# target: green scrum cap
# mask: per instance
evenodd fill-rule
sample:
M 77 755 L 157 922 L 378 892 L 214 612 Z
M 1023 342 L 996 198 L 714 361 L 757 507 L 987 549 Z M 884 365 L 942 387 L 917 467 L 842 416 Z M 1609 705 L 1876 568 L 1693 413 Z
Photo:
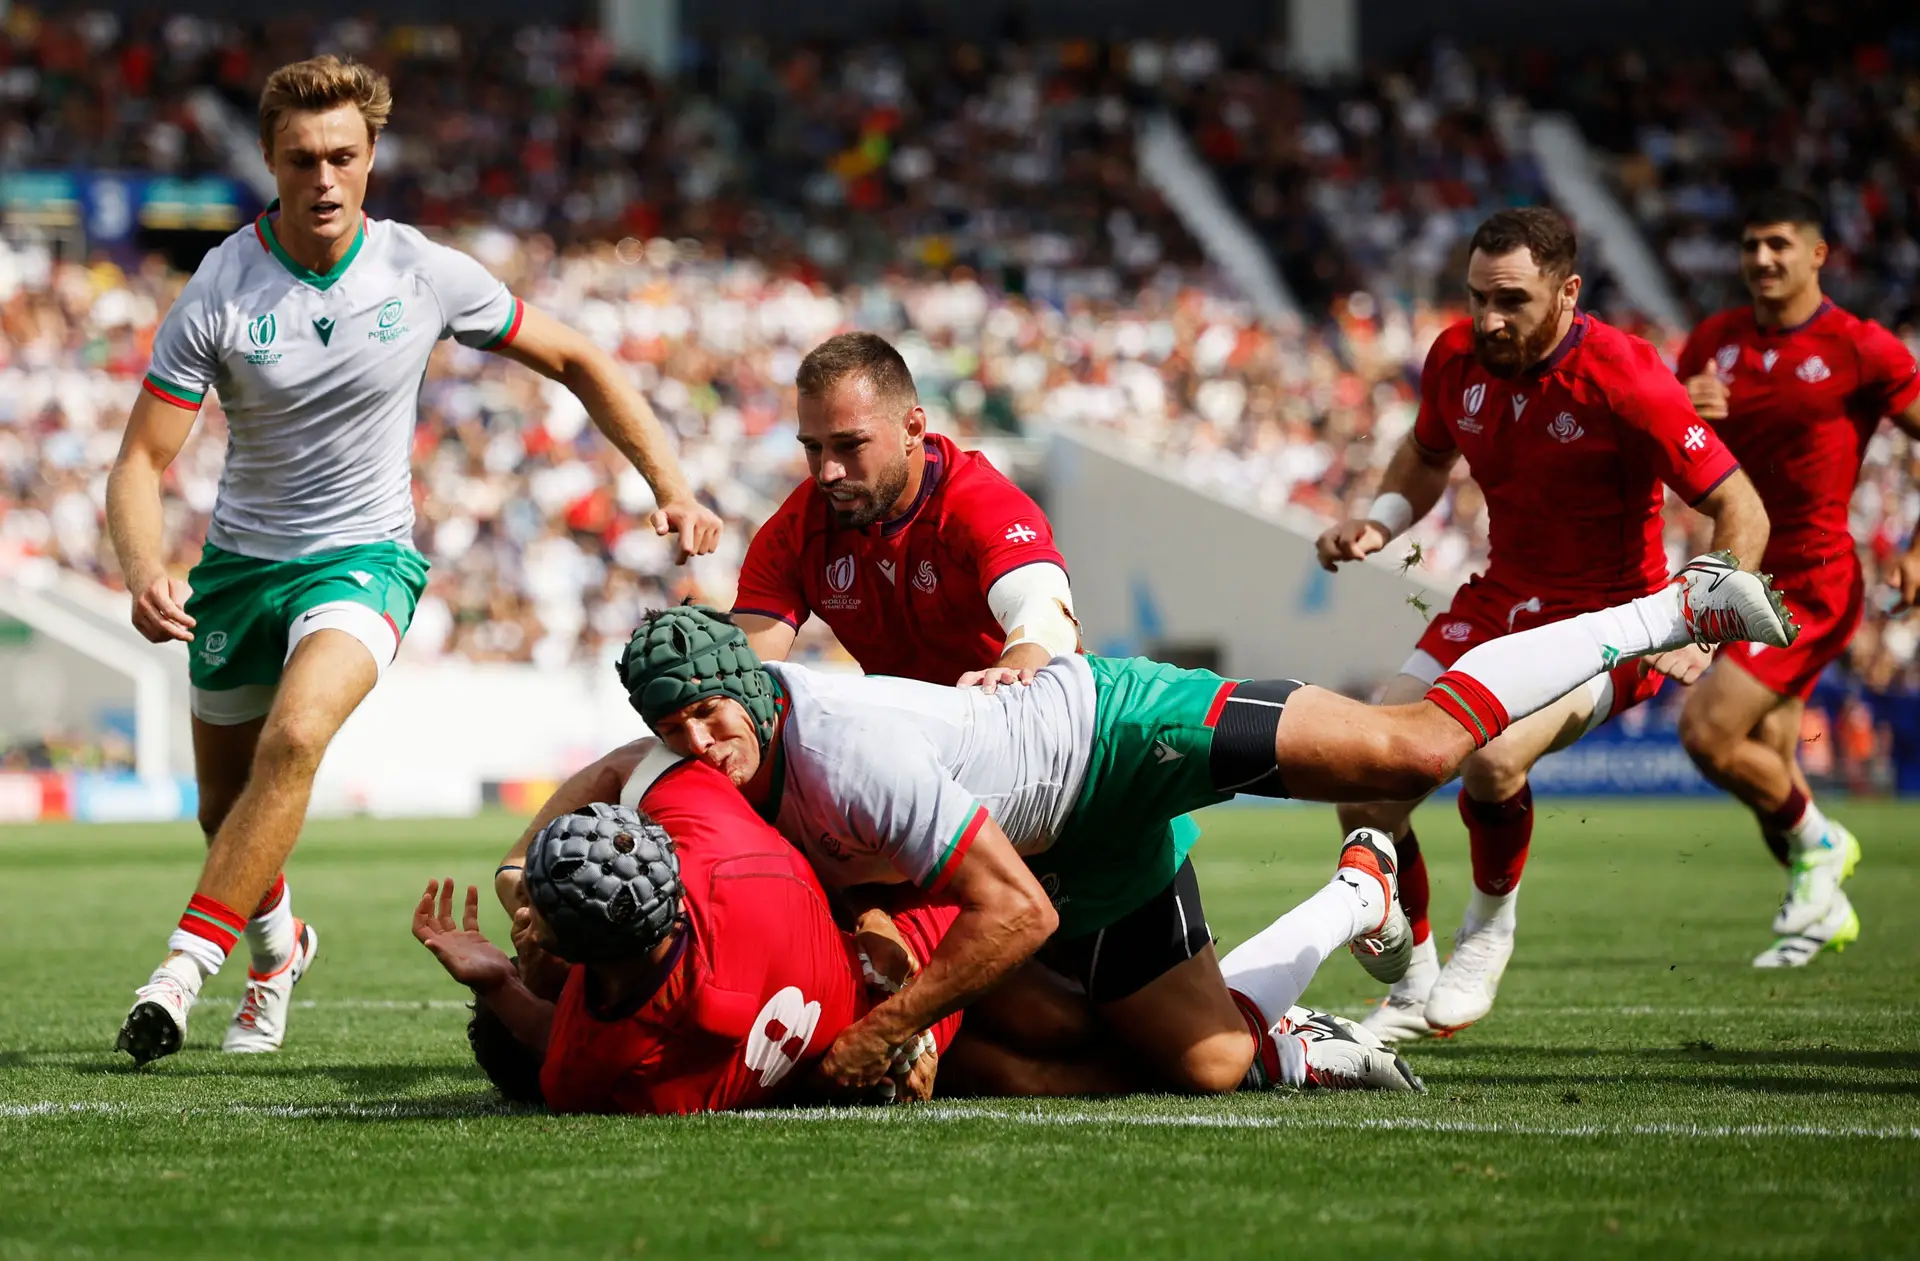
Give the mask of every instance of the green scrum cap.
M 742 704 L 754 722 L 763 750 L 773 736 L 777 708 L 773 680 L 747 642 L 745 634 L 726 615 L 706 606 L 687 604 L 649 615 L 630 640 L 617 663 L 617 672 L 632 705 L 649 726 L 706 697 L 725 696 Z

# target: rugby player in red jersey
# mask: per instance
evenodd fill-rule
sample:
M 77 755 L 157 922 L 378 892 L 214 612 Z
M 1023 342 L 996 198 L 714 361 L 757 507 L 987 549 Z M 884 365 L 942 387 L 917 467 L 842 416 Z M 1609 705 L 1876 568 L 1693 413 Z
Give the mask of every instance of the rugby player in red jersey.
M 1777 941 L 1753 961 L 1757 967 L 1803 966 L 1828 946 L 1838 949 L 1859 935 L 1858 919 L 1840 885 L 1860 856 L 1857 839 L 1816 807 L 1796 757 L 1802 709 L 1821 672 L 1843 653 L 1862 617 L 1866 585 L 1849 526 L 1849 507 L 1866 446 L 1883 418 L 1920 437 L 1920 380 L 1912 352 L 1882 326 L 1839 309 L 1822 292 L 1818 273 L 1827 257 L 1819 203 L 1804 193 L 1781 190 L 1759 196 L 1744 212 L 1740 258 L 1752 304 L 1713 314 L 1693 330 L 1677 366 L 1699 415 L 1716 429 L 1750 474 L 1767 509 L 1773 532 L 1761 566 L 1771 573 L 1804 632 L 1788 650 L 1736 644 L 1688 696 L 1681 723 L 1681 740 L 1704 774 L 1754 810 L 1770 848 L 1790 873 L 1787 893 L 1772 926 Z M 1885 575 L 1892 607 L 1905 609 L 1920 595 L 1920 534 L 1907 551 L 1892 560 Z
M 1751 567 L 1767 543 L 1767 518 L 1752 484 L 1710 426 L 1703 425 L 1651 346 L 1580 311 L 1576 234 L 1551 208 L 1498 211 L 1480 226 L 1470 244 L 1467 284 L 1470 315 L 1437 338 L 1424 365 L 1417 425 L 1393 456 L 1370 510 L 1327 530 L 1317 541 L 1321 563 L 1329 569 L 1380 550 L 1438 503 L 1463 456 L 1487 499 L 1491 558 L 1432 623 L 1381 699 L 1388 705 L 1417 701 L 1466 650 L 1499 637 L 1649 594 L 1670 581 L 1662 536 L 1663 485 L 1713 521 L 1713 546 Z M 1516 895 L 1534 824 L 1528 772 L 1533 763 L 1655 692 L 1666 675 L 1689 684 L 1707 664 L 1704 650 L 1691 646 L 1619 667 L 1513 726 L 1464 762 L 1458 807 L 1469 834 L 1475 887 L 1452 955 L 1441 969 L 1427 919 L 1427 872 L 1409 821 L 1414 801 L 1341 807 L 1342 830 L 1368 825 L 1395 835 L 1400 857 L 1400 897 L 1414 927 L 1414 962 L 1365 1024 L 1386 1040 L 1455 1031 L 1487 1015 L 1514 946 Z
M 799 628 L 811 616 L 820 616 L 864 671 L 937 683 L 978 682 L 990 667 L 1003 667 L 984 680 L 990 686 L 1078 648 L 1066 570 L 1046 518 L 1032 500 L 981 456 L 929 431 L 910 372 L 896 349 L 877 335 L 857 332 L 835 336 L 809 352 L 797 372 L 799 436 L 812 474 L 755 534 L 744 561 L 733 616 L 761 660 L 785 660 Z
M 463 929 L 452 924 L 452 882 L 429 886 L 413 917 L 415 935 L 478 997 L 475 1050 L 499 1063 L 515 1058 L 498 1045 L 482 1050 L 480 1022 L 501 1026 L 540 1068 L 538 1097 L 557 1112 L 689 1113 L 753 1106 L 800 1082 L 838 1034 L 872 1006 L 853 938 L 835 927 L 822 888 L 804 858 L 752 812 L 724 775 L 701 763 L 678 759 L 647 739 L 604 758 L 558 793 L 498 875 L 528 899 L 516 913 L 515 939 L 524 957 L 544 949 L 571 961 L 557 994 L 520 970 L 477 931 L 477 891 L 469 889 Z M 899 911 L 893 925 L 918 960 L 929 957 L 956 913 L 953 907 L 923 905 Z M 944 1048 L 959 1026 L 957 1014 L 930 1029 L 932 1045 Z M 930 1063 L 917 1065 L 922 1098 L 931 1086 Z

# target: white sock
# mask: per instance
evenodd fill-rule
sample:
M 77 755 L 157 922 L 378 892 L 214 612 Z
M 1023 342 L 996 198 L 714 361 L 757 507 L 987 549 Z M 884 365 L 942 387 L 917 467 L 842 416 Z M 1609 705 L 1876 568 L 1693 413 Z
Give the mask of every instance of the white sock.
M 1816 849 L 1828 848 L 1831 844 L 1827 819 L 1812 799 L 1808 799 L 1804 812 L 1797 822 L 1784 831 L 1792 852 L 1797 854 Z
M 290 886 L 272 909 L 249 920 L 245 930 L 245 937 L 251 951 L 253 972 L 265 976 L 278 971 L 290 960 L 296 945 L 295 921 L 290 909 Z
M 1504 895 L 1489 894 L 1477 888 L 1473 890 L 1463 921 L 1464 931 L 1471 932 L 1490 925 L 1502 931 L 1513 932 L 1516 926 L 1516 904 L 1519 887 L 1518 882 Z
M 1220 963 L 1227 986 L 1255 1003 L 1270 1029 L 1299 1001 L 1323 960 L 1358 935 L 1372 930 L 1381 920 L 1380 891 L 1376 882 L 1363 881 L 1369 888 L 1362 890 L 1337 878 L 1230 953 Z
M 1498 638 L 1464 653 L 1451 669 L 1476 681 L 1496 698 L 1514 722 L 1550 704 L 1626 659 L 1681 646 L 1693 640 L 1681 616 L 1677 589 L 1668 589 L 1619 605 Z
M 169 976 L 176 980 L 191 994 L 198 995 L 206 979 L 217 973 L 224 960 L 216 945 L 197 935 L 176 930 L 169 941 L 170 956 L 153 973 L 149 981 Z

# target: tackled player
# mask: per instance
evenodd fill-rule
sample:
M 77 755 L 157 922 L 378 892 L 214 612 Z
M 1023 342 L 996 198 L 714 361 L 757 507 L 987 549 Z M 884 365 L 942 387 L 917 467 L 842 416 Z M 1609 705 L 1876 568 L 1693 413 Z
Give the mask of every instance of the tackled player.
M 361 208 L 392 99 L 386 79 L 364 66 L 324 56 L 276 69 L 259 102 L 260 151 L 280 195 L 257 220 L 208 254 L 163 322 L 107 488 L 108 527 L 133 604 L 133 625 L 151 641 L 188 643 L 199 819 L 210 846 L 197 888 L 120 1031 L 117 1044 L 140 1065 L 179 1049 L 199 990 L 245 935 L 252 958 L 245 995 L 223 1042 L 228 1051 L 272 1051 L 282 1044 L 292 987 L 313 959 L 318 936 L 292 915 L 282 869 L 298 838 L 317 765 L 335 734 L 392 662 L 426 581 L 427 561 L 410 546 L 414 517 L 409 462 L 421 381 L 436 343 L 448 337 L 521 363 L 567 387 L 656 492 L 655 531 L 676 534 L 681 558 L 716 546 L 720 520 L 696 501 L 651 410 L 617 363 L 583 336 L 522 303 L 476 261 L 397 222 L 368 220 Z M 201 559 L 184 583 L 167 573 L 160 485 L 210 389 L 219 393 L 230 431 L 227 459 Z
M 1173 943 L 1129 937 L 1129 916 L 1165 887 L 1187 857 L 1170 819 L 1240 793 L 1321 800 L 1415 798 L 1446 780 L 1475 748 L 1625 658 L 1744 636 L 1789 643 L 1793 633 L 1765 581 L 1719 557 L 1699 557 L 1658 594 L 1532 630 L 1466 654 L 1418 703 L 1377 709 L 1292 681 L 1235 681 L 1142 659 L 1056 658 L 1026 688 L 950 689 L 894 678 L 826 676 L 786 663 L 761 664 L 724 614 L 687 606 L 651 615 L 620 658 L 621 677 L 638 712 L 670 748 L 721 768 L 833 886 L 910 882 L 932 892 L 949 889 L 961 912 L 916 982 L 844 1031 L 826 1058 L 827 1073 L 847 1087 L 876 1082 L 901 1044 L 994 985 L 1059 930 L 1088 994 L 1099 1003 L 1102 960 L 1150 979 L 1193 962 L 1192 937 Z M 1395 902 L 1391 846 L 1363 836 L 1347 846 L 1335 881 L 1300 909 L 1314 908 L 1316 951 L 1301 954 L 1299 924 L 1277 923 L 1224 960 L 1225 983 L 1257 1008 L 1267 1036 L 1256 1039 L 1238 1015 L 1201 1026 L 1182 1018 L 1177 996 L 1161 1024 L 1188 1037 L 1188 1045 L 1139 1045 L 1162 1075 L 1191 1090 L 1224 1091 L 1240 1087 L 1324 955 L 1360 937 L 1383 980 L 1403 972 L 1411 941 Z

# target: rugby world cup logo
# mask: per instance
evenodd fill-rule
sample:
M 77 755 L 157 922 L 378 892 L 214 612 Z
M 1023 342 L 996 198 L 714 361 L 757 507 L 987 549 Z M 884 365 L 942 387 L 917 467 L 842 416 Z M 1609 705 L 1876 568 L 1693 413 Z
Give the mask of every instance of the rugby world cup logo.
M 1487 386 L 1483 383 L 1476 383 L 1466 388 L 1463 394 L 1463 405 L 1468 416 L 1476 416 L 1483 405 Z
M 248 325 L 248 337 L 255 347 L 265 347 L 271 345 L 275 339 L 277 328 L 276 318 L 271 312 L 254 318 Z
M 826 571 L 828 584 L 832 591 L 838 594 L 845 594 L 850 588 L 854 579 L 856 568 L 854 557 L 849 554 L 830 562 Z
M 1740 347 L 1731 344 L 1720 347 L 1715 355 L 1714 360 L 1717 373 L 1723 380 L 1730 379 L 1740 358 Z

